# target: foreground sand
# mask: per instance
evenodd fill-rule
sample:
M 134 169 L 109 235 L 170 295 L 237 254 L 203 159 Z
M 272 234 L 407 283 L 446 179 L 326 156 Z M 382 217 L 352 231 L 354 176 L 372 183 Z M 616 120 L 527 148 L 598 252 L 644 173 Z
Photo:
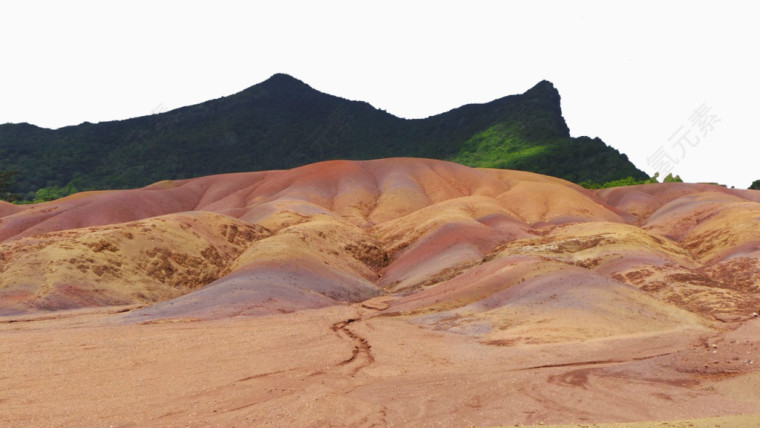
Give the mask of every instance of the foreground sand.
M 760 321 L 749 321 L 732 331 L 682 330 L 659 336 L 638 335 L 574 343 L 503 346 L 485 345 L 468 336 L 418 327 L 401 318 L 380 316 L 383 302 L 373 301 L 365 305 L 341 306 L 270 316 L 201 321 L 184 319 L 123 325 L 125 313 L 97 310 L 58 313 L 42 317 L 3 318 L 0 328 L 0 376 L 3 386 L 0 396 L 0 426 L 487 426 L 551 423 L 579 426 L 608 422 L 659 421 L 652 426 L 666 426 L 659 422 L 689 419 L 669 426 L 756 426 L 760 409 L 760 372 L 744 361 L 760 348 Z M 731 418 L 695 420 L 728 415 L 745 415 Z
M 651 428 L 657 427 L 662 428 L 741 428 L 754 428 L 760 426 L 760 415 L 735 415 L 733 416 L 685 420 L 658 422 L 660 421 L 615 423 L 559 425 L 539 425 L 545 428 Z

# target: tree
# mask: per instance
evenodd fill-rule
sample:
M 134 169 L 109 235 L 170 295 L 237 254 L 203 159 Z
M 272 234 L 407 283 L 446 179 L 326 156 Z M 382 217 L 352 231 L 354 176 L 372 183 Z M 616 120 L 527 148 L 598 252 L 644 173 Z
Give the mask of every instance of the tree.
M 15 202 L 20 199 L 19 195 L 13 193 L 8 189 L 13 185 L 15 181 L 15 177 L 19 171 L 11 170 L 9 171 L 0 171 L 0 200 L 4 200 L 10 202 Z
M 754 190 L 760 190 L 760 180 L 756 180 L 750 185 L 749 189 Z
M 669 173 L 663 180 L 664 183 L 673 182 L 681 182 L 682 184 L 683 180 L 679 177 L 681 176 L 676 175 L 675 177 L 671 174 L 673 173 Z
M 71 182 L 65 187 L 54 186 L 43 188 L 36 191 L 33 203 L 39 203 L 54 200 L 79 192 L 75 185 Z

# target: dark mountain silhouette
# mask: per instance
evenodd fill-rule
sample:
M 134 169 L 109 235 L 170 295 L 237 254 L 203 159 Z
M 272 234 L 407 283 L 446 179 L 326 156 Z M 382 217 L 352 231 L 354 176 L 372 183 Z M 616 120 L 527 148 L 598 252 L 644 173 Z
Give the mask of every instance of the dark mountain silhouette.
M 39 188 L 68 186 L 79 190 L 138 187 L 165 179 L 178 179 L 228 172 L 283 169 L 329 159 L 366 159 L 406 156 L 450 160 L 473 166 L 521 169 L 560 177 L 576 182 L 586 181 L 599 183 L 627 177 L 646 179 L 647 175 L 635 167 L 626 157 L 600 140 L 586 137 L 571 138 L 561 112 L 559 93 L 549 81 L 542 81 L 523 94 L 504 97 L 488 103 L 467 105 L 424 119 L 401 119 L 363 102 L 353 101 L 322 93 L 289 75 L 277 74 L 267 80 L 236 94 L 159 114 L 96 124 L 88 123 L 51 130 L 24 123 L 0 125 L 0 171 L 19 171 L 11 190 L 29 196 Z

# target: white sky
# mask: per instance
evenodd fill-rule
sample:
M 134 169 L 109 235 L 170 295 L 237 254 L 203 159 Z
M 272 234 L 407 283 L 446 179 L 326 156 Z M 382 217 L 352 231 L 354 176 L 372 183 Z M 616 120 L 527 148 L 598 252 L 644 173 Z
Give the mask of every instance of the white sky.
M 7 1 L 0 8 L 0 123 L 27 122 L 50 128 L 146 115 L 236 93 L 279 72 L 291 74 L 318 90 L 346 98 L 365 101 L 398 116 L 419 119 L 468 103 L 481 102 L 523 92 L 544 78 L 553 82 L 562 96 L 563 113 L 573 136 L 597 136 L 627 155 L 640 169 L 654 173 L 647 160 L 661 147 L 678 163 L 673 170 L 687 181 L 714 181 L 743 188 L 760 177 L 758 133 L 754 126 L 760 112 L 760 61 L 757 54 L 760 29 L 752 2 L 617 1 L 459 1 L 378 2 L 282 1 L 252 2 L 140 1 Z M 688 119 L 704 103 L 719 121 L 702 131 Z M 694 146 L 667 140 L 676 130 L 702 136 Z

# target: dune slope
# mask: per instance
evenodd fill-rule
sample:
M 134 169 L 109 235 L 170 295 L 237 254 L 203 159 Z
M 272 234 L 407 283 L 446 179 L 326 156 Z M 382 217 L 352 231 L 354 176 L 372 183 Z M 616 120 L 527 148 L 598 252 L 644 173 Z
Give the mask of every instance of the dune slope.
M 433 295 L 449 288 L 458 293 L 488 278 L 510 295 L 508 288 L 534 286 L 516 282 L 517 273 L 489 274 L 506 260 L 521 260 L 519 270 L 535 264 L 535 292 L 539 294 L 575 277 L 582 288 L 596 283 L 609 296 L 587 291 L 593 298 L 659 301 L 681 316 L 681 309 L 703 318 L 750 317 L 760 289 L 758 192 L 730 190 L 716 186 L 673 183 L 591 191 L 559 179 L 518 171 L 474 169 L 442 161 L 400 158 L 371 161 L 330 161 L 289 170 L 221 175 L 157 183 L 142 189 L 85 193 L 38 205 L 4 206 L 0 223 L 0 313 L 8 314 L 78 307 L 163 304 L 142 310 L 152 318 L 164 316 L 209 317 L 277 312 L 362 301 L 378 295 L 396 293 L 404 299 L 418 291 Z M 506 319 L 502 313 L 489 318 Z

